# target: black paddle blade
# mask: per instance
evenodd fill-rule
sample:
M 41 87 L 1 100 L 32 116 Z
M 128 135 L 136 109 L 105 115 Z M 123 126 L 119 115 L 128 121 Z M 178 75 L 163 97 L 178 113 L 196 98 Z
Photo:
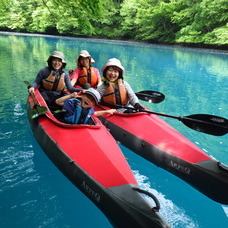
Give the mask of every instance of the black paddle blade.
M 159 92 L 147 90 L 143 91 L 142 91 L 135 93 L 137 97 L 141 100 L 148 101 L 146 102 L 153 103 L 158 103 L 162 102 L 165 98 L 165 95 Z
M 42 115 L 46 113 L 48 110 L 46 107 L 42 106 L 38 106 L 34 107 L 34 108 L 31 113 L 30 118 L 32 119 L 37 118 L 37 117 Z
M 31 86 L 31 83 L 27 81 L 23 81 L 27 86 Z
M 228 133 L 228 120 L 222 117 L 212 115 L 204 114 L 193 114 L 195 115 L 191 115 L 184 117 L 180 117 L 179 121 L 180 120 L 181 121 L 187 126 L 197 131 L 217 136 L 221 136 L 227 133 Z
M 33 109 L 31 110 L 30 117 L 32 119 L 37 118 L 37 117 L 42 115 L 46 113 L 49 110 L 46 107 L 42 106 L 41 106 L 38 104 L 37 103 L 36 99 L 34 95 L 35 94 L 30 94 L 30 97 L 31 95 L 35 104 Z M 26 81 L 22 81 L 29 87 L 31 86 L 30 82 Z

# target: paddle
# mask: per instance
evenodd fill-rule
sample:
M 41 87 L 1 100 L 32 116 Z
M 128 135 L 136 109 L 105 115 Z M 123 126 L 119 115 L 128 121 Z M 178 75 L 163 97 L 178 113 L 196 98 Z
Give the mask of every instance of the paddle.
M 37 100 L 34 94 L 32 93 L 30 93 L 30 95 L 32 98 L 34 102 L 34 106 L 32 110 L 30 118 L 33 119 L 46 113 L 49 110 L 46 107 L 42 106 L 39 105 Z M 25 84 L 29 87 L 31 87 L 31 85 L 28 81 L 24 81 Z
M 187 126 L 188 127 L 197 131 L 217 136 L 221 136 L 227 133 L 228 133 L 228 120 L 222 117 L 217 116 L 213 115 L 203 114 L 195 114 L 187 116 L 174 116 L 155 112 L 148 110 L 143 109 L 139 111 L 144 112 L 161 116 L 177 119 Z M 123 108 L 127 109 L 136 110 L 135 108 L 122 106 L 123 105 L 119 105 L 107 104 L 107 103 L 103 105 L 105 105 L 110 106 L 114 108 Z
M 165 95 L 159 92 L 147 90 L 138 92 L 135 93 L 137 97 L 141 100 L 146 101 L 150 103 L 158 103 L 162 102 L 165 98 Z

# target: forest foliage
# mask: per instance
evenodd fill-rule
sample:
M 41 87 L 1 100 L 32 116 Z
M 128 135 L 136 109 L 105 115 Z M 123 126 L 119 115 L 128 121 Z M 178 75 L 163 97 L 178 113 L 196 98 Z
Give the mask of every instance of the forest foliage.
M 221 45 L 228 44 L 228 0 L 0 0 L 0 30 L 9 30 L 22 32 L 58 34 L 104 38 L 136 40 L 160 43 L 187 43 L 202 44 Z

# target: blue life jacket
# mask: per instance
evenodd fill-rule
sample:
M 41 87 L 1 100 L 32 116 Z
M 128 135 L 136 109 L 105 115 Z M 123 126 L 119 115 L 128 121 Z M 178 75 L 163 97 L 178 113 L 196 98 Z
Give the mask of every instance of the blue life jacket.
M 63 108 L 69 113 L 64 117 L 64 121 L 68 122 L 66 123 L 77 124 L 87 124 L 89 119 L 90 119 L 91 115 L 92 114 L 94 113 L 94 109 L 92 108 L 85 109 L 83 108 L 79 105 L 80 101 L 79 99 L 73 98 L 72 99 L 66 100 Z

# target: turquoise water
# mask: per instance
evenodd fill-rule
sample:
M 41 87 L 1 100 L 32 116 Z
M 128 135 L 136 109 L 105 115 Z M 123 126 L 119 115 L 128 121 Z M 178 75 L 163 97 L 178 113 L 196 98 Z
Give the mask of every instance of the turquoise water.
M 75 39 L 59 37 L 24 36 L 1 34 L 0 39 L 0 121 L 1 125 L 0 134 L 0 228 L 68 228 L 79 227 L 88 228 L 92 227 L 107 228 L 111 227 L 105 216 L 79 191 L 64 177 L 46 156 L 34 138 L 28 124 L 26 112 L 26 103 L 27 91 L 23 81 L 27 80 L 32 82 L 40 68 L 44 67 L 49 54 L 54 50 L 62 50 L 66 56 L 68 70 L 75 68 L 75 60 L 79 51 L 85 49 L 91 53 L 96 61 L 94 66 L 100 69 L 109 58 L 116 57 L 121 60 L 126 69 L 125 78 L 132 86 L 135 91 L 150 89 L 162 92 L 166 95 L 166 100 L 159 104 L 143 103 L 154 111 L 179 116 L 201 113 L 217 115 L 228 119 L 228 107 L 227 102 L 228 86 L 228 53 L 219 51 L 165 46 L 113 41 L 109 40 Z M 174 228 L 223 228 L 228 227 L 228 207 L 215 202 L 200 193 L 186 183 L 161 168 L 157 167 L 120 145 L 140 185 L 144 188 L 150 189 L 159 199 L 162 207 L 160 212 Z M 210 155 L 228 165 L 227 147 L 228 143 L 228 134 L 218 137 L 204 134 L 188 128 L 179 121 L 167 118 L 163 118 L 170 124 Z

